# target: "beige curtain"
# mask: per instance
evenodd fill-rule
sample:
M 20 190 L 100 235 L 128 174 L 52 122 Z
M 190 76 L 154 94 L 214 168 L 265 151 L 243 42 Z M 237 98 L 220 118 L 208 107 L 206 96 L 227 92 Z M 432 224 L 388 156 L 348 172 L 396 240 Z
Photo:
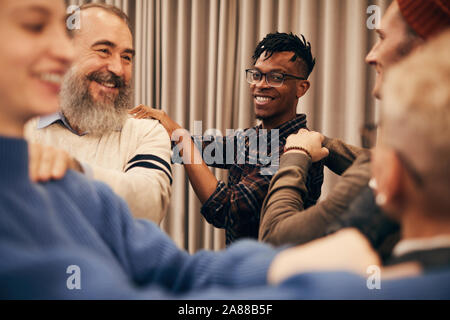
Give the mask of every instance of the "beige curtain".
M 304 35 L 311 44 L 317 62 L 311 78 L 311 90 L 299 101 L 298 112 L 307 114 L 309 127 L 330 136 L 341 138 L 350 143 L 361 146 L 360 129 L 363 123 L 374 121 L 376 105 L 371 95 L 374 77 L 373 70 L 364 64 L 364 58 L 375 40 L 374 32 L 365 27 L 369 16 L 366 12 L 368 5 L 376 4 L 384 11 L 391 0 L 144 0 L 94 1 L 117 5 L 130 15 L 134 27 L 135 45 L 137 52 L 135 63 L 135 104 L 141 103 L 162 108 L 175 120 L 192 131 L 194 121 L 202 121 L 203 130 L 214 128 L 225 134 L 227 129 L 245 128 L 255 125 L 255 120 L 248 85 L 245 80 L 244 70 L 251 65 L 251 58 L 255 45 L 269 32 L 291 32 Z M 219 249 L 224 247 L 224 233 L 206 223 L 200 214 L 200 204 L 188 182 L 182 166 L 176 165 L 174 169 L 173 193 L 170 210 L 161 227 L 174 239 L 179 246 L 193 252 L 202 249 Z M 327 171 L 323 191 L 324 197 L 338 178 Z M 226 171 L 215 170 L 216 177 L 226 180 Z M 79 4 L 90 1 L 67 1 L 71 4 Z

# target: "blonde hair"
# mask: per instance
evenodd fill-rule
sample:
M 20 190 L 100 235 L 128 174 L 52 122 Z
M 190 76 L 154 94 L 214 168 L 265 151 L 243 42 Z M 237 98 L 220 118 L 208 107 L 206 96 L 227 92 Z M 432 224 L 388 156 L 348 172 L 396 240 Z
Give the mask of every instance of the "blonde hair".
M 446 209 L 450 208 L 450 65 L 450 28 L 420 47 L 416 51 L 389 70 L 383 88 L 383 100 L 381 113 L 382 129 L 380 133 L 382 141 L 400 152 L 412 165 L 424 180 L 423 190 L 429 199 L 440 204 L 445 203 Z

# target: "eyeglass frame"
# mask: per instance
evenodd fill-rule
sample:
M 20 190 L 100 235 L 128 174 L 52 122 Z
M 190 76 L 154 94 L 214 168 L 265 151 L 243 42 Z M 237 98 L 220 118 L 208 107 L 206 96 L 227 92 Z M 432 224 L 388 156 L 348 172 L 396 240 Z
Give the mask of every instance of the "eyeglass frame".
M 266 84 L 270 86 L 271 87 L 281 87 L 284 83 L 285 80 L 289 80 L 285 77 L 291 77 L 298 80 L 307 80 L 307 79 L 293 75 L 281 72 L 273 71 L 269 71 L 271 72 L 264 73 L 257 69 L 251 68 L 245 70 L 246 74 L 246 79 L 249 84 L 254 84 L 258 83 L 256 82 L 250 82 L 248 79 L 248 75 L 250 71 L 255 71 L 261 74 L 261 78 L 258 82 L 260 81 L 261 81 L 263 76 L 265 79 Z M 267 74 L 278 74 L 283 76 L 282 82 L 277 86 L 275 86 L 269 83 L 267 76 Z

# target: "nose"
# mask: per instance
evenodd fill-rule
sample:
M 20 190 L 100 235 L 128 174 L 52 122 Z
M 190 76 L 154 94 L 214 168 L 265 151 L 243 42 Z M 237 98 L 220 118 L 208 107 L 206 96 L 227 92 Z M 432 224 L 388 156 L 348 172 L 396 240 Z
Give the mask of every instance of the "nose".
M 365 62 L 370 65 L 375 65 L 377 60 L 376 59 L 376 55 L 378 46 L 378 42 L 377 44 L 375 44 L 367 55 L 365 59 Z
M 261 89 L 266 88 L 270 88 L 270 86 L 267 82 L 267 75 L 262 75 L 260 80 L 254 84 L 256 88 L 260 88 Z
M 108 71 L 112 72 L 114 74 L 119 77 L 123 77 L 124 75 L 124 67 L 122 63 L 122 58 L 119 56 L 114 55 L 109 58 L 109 60 L 107 66 Z

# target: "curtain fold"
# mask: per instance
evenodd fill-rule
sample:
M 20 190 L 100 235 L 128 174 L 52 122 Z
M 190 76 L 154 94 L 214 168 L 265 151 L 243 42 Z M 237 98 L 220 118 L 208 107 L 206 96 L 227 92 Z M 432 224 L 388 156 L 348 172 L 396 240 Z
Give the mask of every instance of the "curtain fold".
M 135 39 L 136 56 L 134 70 L 135 104 L 145 104 L 163 109 L 176 121 L 193 132 L 194 121 L 202 121 L 202 130 L 216 128 L 225 136 L 226 130 L 250 127 L 256 123 L 248 84 L 243 73 L 252 63 L 251 57 L 256 44 L 268 33 L 277 31 L 303 34 L 311 44 L 316 66 L 310 78 L 311 87 L 308 93 L 299 100 L 298 112 L 307 114 L 309 127 L 330 136 L 339 138 L 356 145 L 361 145 L 360 129 L 364 122 L 372 122 L 376 117 L 376 104 L 371 96 L 374 73 L 364 62 L 364 58 L 375 40 L 374 32 L 366 27 L 367 14 L 365 9 L 374 3 L 384 10 L 391 0 L 109 0 L 93 2 L 104 2 L 118 6 L 130 15 Z M 224 247 L 224 231 L 211 227 L 200 215 L 200 204 L 188 182 L 183 166 L 175 165 L 172 199 L 168 214 L 161 226 L 175 241 L 178 246 L 192 252 L 202 249 L 219 249 Z M 327 194 L 336 181 L 336 176 L 326 171 L 323 197 Z M 215 169 L 217 179 L 227 180 L 226 171 Z M 66 3 L 79 5 L 87 1 L 71 0 Z

